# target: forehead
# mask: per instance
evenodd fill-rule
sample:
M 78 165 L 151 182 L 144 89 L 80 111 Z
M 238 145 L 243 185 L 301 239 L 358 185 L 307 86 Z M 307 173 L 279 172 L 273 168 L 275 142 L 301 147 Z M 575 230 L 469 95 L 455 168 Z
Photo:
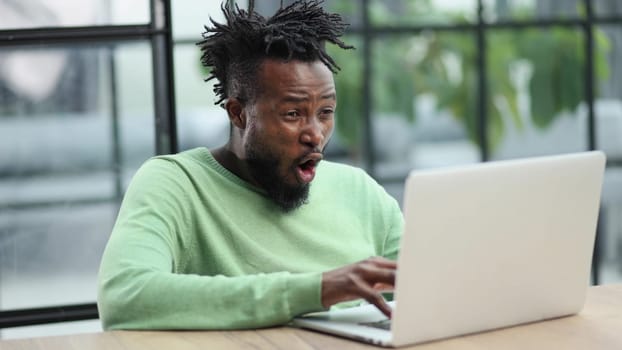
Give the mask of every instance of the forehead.
M 320 61 L 307 62 L 295 60 L 285 61 L 279 60 L 267 59 L 260 64 L 258 74 L 258 80 L 261 91 L 260 95 L 265 93 L 270 94 L 281 94 L 291 92 L 311 92 L 317 90 L 323 90 L 318 92 L 324 93 L 328 90 L 334 90 L 334 86 L 333 73 Z

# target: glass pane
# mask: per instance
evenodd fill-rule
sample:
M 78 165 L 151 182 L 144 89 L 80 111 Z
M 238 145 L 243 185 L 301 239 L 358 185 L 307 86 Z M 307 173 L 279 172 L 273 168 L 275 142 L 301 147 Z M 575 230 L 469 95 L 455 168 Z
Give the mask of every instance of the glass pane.
M 210 18 L 219 23 L 224 22 L 224 17 L 221 10 L 221 1 L 187 0 L 182 1 L 174 1 L 171 3 L 172 11 L 172 22 L 174 39 L 187 40 L 191 40 L 197 42 L 201 40 L 201 33 L 204 32 L 204 25 L 211 26 Z M 237 4 L 242 8 L 246 9 L 247 5 L 245 1 L 237 1 Z
M 585 12 L 583 0 L 566 0 L 562 1 L 556 0 L 484 0 L 484 17 L 487 22 L 514 20 L 521 20 L 574 19 L 582 17 Z
M 53 0 L 23 1 L 1 0 L 0 5 L 0 29 L 18 29 L 48 27 L 59 27 L 105 25 L 140 24 L 150 23 L 150 13 L 149 0 L 65 0 L 61 1 Z
M 519 31 L 495 31 L 489 33 L 487 58 L 488 68 L 488 136 L 491 159 L 501 159 L 582 151 L 588 149 L 587 136 L 587 125 L 585 114 L 580 113 L 580 106 L 584 99 L 584 70 L 585 60 L 583 35 L 581 31 L 562 28 L 553 28 L 545 30 L 535 29 Z
M 333 45 L 328 45 L 328 52 L 341 69 L 334 77 L 337 94 L 337 107 L 335 115 L 335 129 L 332 137 L 326 148 L 325 153 L 327 159 L 361 167 L 363 163 L 362 154 L 362 144 L 366 141 L 362 139 L 363 127 L 363 105 L 361 99 L 363 92 L 363 59 L 362 40 L 356 36 L 345 36 L 342 40 L 347 44 L 358 48 L 354 50 L 345 50 Z
M 603 17 L 622 16 L 622 2 L 618 0 L 592 0 L 593 2 L 594 12 L 597 17 Z
M 229 132 L 229 121 L 224 109 L 214 104 L 217 100 L 213 91 L 214 81 L 207 82 L 203 81 L 209 74 L 208 70 L 203 67 L 200 61 L 201 51 L 195 44 L 177 44 L 175 48 L 174 60 L 175 64 L 177 123 L 179 147 L 183 150 L 199 147 L 206 147 L 211 148 L 221 146 L 228 140 Z
M 477 21 L 477 0 L 420 0 L 416 1 L 408 0 L 394 0 L 390 1 L 380 0 L 370 0 L 370 17 L 372 24 L 379 25 L 388 25 L 392 26 L 407 25 L 440 24 L 473 23 Z
M 595 108 L 597 148 L 603 150 L 607 156 L 607 166 L 603 188 L 601 216 L 601 228 L 599 240 L 601 252 L 601 267 L 600 275 L 602 283 L 612 283 L 622 281 L 622 136 L 622 67 L 618 63 L 622 57 L 622 25 L 607 25 L 595 28 L 596 53 L 595 51 L 597 94 Z
M 375 140 L 376 172 L 379 178 L 395 183 L 394 195 L 401 200 L 402 182 L 410 170 L 478 162 L 480 158 L 474 135 L 475 126 L 477 93 L 474 38 L 470 34 L 430 33 L 408 37 L 388 38 L 373 42 L 373 128 Z
M 66 304 L 94 302 L 96 298 L 96 278 L 100 257 L 115 219 L 119 203 L 129 178 L 146 158 L 154 154 L 153 103 L 153 86 L 151 74 L 151 49 L 148 43 L 129 43 L 121 46 L 65 46 L 3 47 L 0 51 L 0 122 L 0 160 L 0 309 L 5 310 Z M 118 119 L 114 118 L 115 103 L 118 111 Z
M 324 3 L 324 7 L 327 11 L 341 15 L 345 22 L 349 24 L 350 27 L 359 28 L 362 26 L 362 0 L 326 0 Z
M 340 14 L 348 24 L 354 25 L 360 12 L 361 0 L 324 0 L 321 5 L 325 9 L 330 12 L 335 12 Z M 280 6 L 282 2 L 284 7 L 293 3 L 296 0 L 263 0 L 261 1 L 256 1 L 255 6 L 256 11 L 266 17 L 272 16 Z M 247 8 L 248 1 L 238 2 L 240 7 Z
M 222 2 L 218 1 L 186 0 L 181 1 L 172 2 L 173 21 L 173 34 L 175 39 L 180 40 L 190 40 L 199 41 L 205 25 L 211 26 L 210 17 L 215 21 L 221 23 L 225 20 L 220 7 Z M 360 18 L 361 0 L 328 0 L 323 3 L 323 7 L 328 11 L 338 13 L 343 17 L 346 22 L 352 26 L 360 25 Z M 263 0 L 255 2 L 255 10 L 264 16 L 272 16 L 280 6 L 281 0 Z M 248 1 L 236 1 L 239 7 L 247 10 Z M 284 6 L 289 5 L 292 1 L 283 1 Z
M 606 152 L 610 163 L 622 161 L 622 114 L 622 67 L 618 63 L 622 58 L 622 25 L 603 25 L 594 28 L 595 46 L 596 50 L 594 54 L 595 62 L 596 100 L 595 111 L 597 126 L 597 147 Z

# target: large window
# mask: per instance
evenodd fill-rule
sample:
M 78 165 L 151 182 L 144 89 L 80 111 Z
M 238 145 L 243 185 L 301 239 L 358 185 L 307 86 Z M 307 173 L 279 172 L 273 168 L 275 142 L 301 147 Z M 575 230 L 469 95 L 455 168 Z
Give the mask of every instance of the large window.
M 173 152 L 199 146 L 215 147 L 226 143 L 230 126 L 223 109 L 214 105 L 213 85 L 203 82 L 208 73 L 200 64 L 200 52 L 196 45 L 210 17 L 221 22 L 220 1 L 112 0 L 5 0 L 0 2 L 0 211 L 0 322 L 0 326 L 95 318 L 96 271 L 126 185 L 138 166 L 152 154 Z M 358 48 L 352 52 L 328 48 L 342 69 L 336 76 L 338 103 L 336 131 L 327 151 L 328 159 L 363 167 L 401 202 L 404 180 L 409 170 L 602 148 L 608 157 L 593 274 L 594 283 L 622 281 L 622 101 L 622 15 L 622 3 L 617 0 L 325 0 L 324 7 L 342 14 L 350 24 L 344 40 Z M 258 12 L 270 16 L 282 1 L 264 0 L 255 2 Z M 6 337 L 41 334 L 28 328 L 5 328 L 0 335 Z M 51 333 L 62 331 L 47 325 Z M 91 331 L 97 325 L 83 326 Z
M 327 1 L 327 7 L 347 13 L 352 24 L 348 33 L 363 54 L 353 59 L 359 72 L 336 76 L 338 93 L 356 97 L 340 107 L 337 118 L 347 118 L 352 126 L 358 118 L 360 125 L 339 134 L 346 135 L 348 153 L 358 155 L 361 165 L 401 202 L 405 176 L 410 170 L 484 161 L 601 149 L 608 157 L 592 280 L 595 284 L 622 280 L 622 167 L 622 99 L 620 61 L 622 10 L 619 0 L 537 1 L 533 0 L 393 1 Z M 347 62 L 346 54 L 336 53 L 341 63 Z M 345 87 L 359 92 L 342 91 Z
M 2 337 L 55 333 L 60 327 L 18 327 L 14 326 L 71 320 L 96 319 L 97 272 L 101 255 L 110 233 L 125 189 L 136 169 L 148 158 L 157 152 L 175 151 L 174 126 L 170 127 L 172 103 L 159 95 L 173 96 L 167 82 L 173 80 L 166 53 L 170 51 L 166 16 L 167 2 L 145 0 L 129 2 L 112 0 L 90 1 L 5 1 L 0 2 L 0 150 L 0 296 L 0 325 Z M 67 327 L 88 330 L 101 329 L 97 320 Z M 163 9 L 159 16 L 151 8 Z

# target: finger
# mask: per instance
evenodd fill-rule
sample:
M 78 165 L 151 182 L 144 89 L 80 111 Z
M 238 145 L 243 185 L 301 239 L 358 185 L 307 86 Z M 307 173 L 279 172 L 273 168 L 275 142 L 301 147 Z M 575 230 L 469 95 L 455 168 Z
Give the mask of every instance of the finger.
M 387 292 L 392 291 L 394 290 L 394 286 L 393 284 L 381 283 L 376 283 L 371 287 L 375 290 L 381 292 Z
M 391 314 L 392 310 L 380 293 L 376 291 L 369 285 L 365 281 L 361 279 L 358 276 L 351 278 L 357 289 L 355 292 L 361 297 L 371 304 L 375 305 L 381 312 L 389 318 L 391 318 Z
M 396 270 L 394 269 L 381 268 L 376 266 L 370 265 L 361 265 L 358 273 L 364 280 L 368 282 L 368 285 L 372 286 L 376 284 L 382 284 L 392 286 L 395 284 L 395 280 Z
M 367 261 L 379 267 L 392 269 L 396 269 L 397 267 L 397 262 L 383 257 L 377 256 L 368 259 Z

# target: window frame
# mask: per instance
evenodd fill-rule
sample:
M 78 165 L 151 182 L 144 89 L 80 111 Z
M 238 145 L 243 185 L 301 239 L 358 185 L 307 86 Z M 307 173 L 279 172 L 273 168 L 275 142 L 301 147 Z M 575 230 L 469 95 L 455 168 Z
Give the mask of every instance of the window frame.
M 150 23 L 137 25 L 105 25 L 70 27 L 49 27 L 0 30 L 0 48 L 29 45 L 84 44 L 98 43 L 113 50 L 115 45 L 128 41 L 145 40 L 150 41 L 153 66 L 154 121 L 155 125 L 155 146 L 156 154 L 176 153 L 178 150 L 174 85 L 172 26 L 171 25 L 171 0 L 150 0 Z M 95 319 L 99 318 L 97 303 L 58 305 L 47 307 L 0 310 L 0 329 L 14 327 L 72 321 Z M 121 158 L 118 124 L 119 115 L 115 77 L 113 73 L 111 81 L 112 125 L 113 160 L 117 163 Z M 122 196 L 121 169 L 116 170 L 116 199 L 119 203 Z M 112 71 L 114 72 L 114 62 L 110 62 Z
M 470 32 L 477 47 L 478 101 L 478 148 L 481 162 L 489 161 L 490 155 L 487 136 L 488 111 L 486 107 L 488 94 L 487 77 L 488 62 L 486 61 L 487 35 L 496 29 L 513 29 L 517 30 L 554 27 L 580 28 L 585 36 L 584 50 L 587 59 L 583 79 L 586 87 L 585 92 L 588 120 L 587 132 L 588 150 L 595 150 L 598 143 L 595 122 L 594 99 L 595 72 L 594 53 L 594 29 L 597 25 L 622 23 L 622 14 L 607 17 L 595 16 L 593 0 L 582 0 L 585 10 L 584 17 L 571 19 L 553 18 L 521 21 L 505 19 L 491 24 L 485 20 L 485 5 L 483 0 L 477 0 L 476 23 L 460 23 L 444 25 L 374 25 L 370 19 L 370 0 L 358 0 L 361 8 L 361 25 L 348 28 L 346 34 L 361 37 L 363 56 L 362 83 L 363 109 L 361 154 L 363 161 L 363 168 L 380 183 L 393 183 L 402 182 L 404 178 L 380 178 L 376 171 L 377 160 L 374 153 L 376 141 L 373 134 L 372 59 L 371 50 L 375 41 L 390 35 L 412 35 L 423 31 L 444 32 Z M 0 47 L 39 44 L 66 43 L 105 42 L 111 45 L 128 40 L 151 40 L 154 82 L 155 138 L 156 154 L 173 153 L 178 151 L 173 60 L 174 45 L 196 44 L 194 39 L 180 39 L 173 41 L 171 20 L 171 0 L 150 0 L 150 23 L 143 25 L 111 25 L 97 26 L 0 30 Z M 0 310 L 0 329 L 10 327 L 92 319 L 99 318 L 95 302 L 86 304 L 64 305 L 41 308 L 6 310 Z M 599 232 L 598 228 L 592 264 L 592 284 L 599 284 L 600 257 Z M 118 118 L 118 111 L 113 93 L 113 118 Z M 120 158 L 120 149 L 116 148 L 115 155 Z M 120 183 L 117 192 L 120 197 Z

